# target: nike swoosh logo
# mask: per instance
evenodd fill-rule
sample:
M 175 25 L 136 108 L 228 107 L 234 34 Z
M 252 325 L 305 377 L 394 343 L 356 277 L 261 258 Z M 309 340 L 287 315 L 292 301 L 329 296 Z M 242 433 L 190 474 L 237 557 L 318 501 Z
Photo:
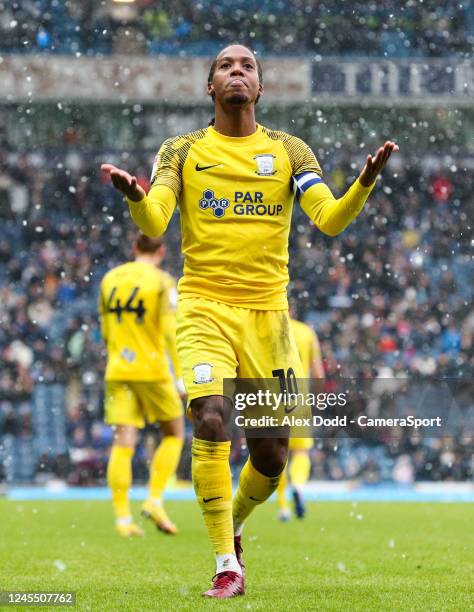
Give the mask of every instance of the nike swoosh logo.
M 198 171 L 202 171 L 215 167 L 223 165 L 221 164 L 217 164 L 205 166 L 200 166 L 198 162 L 195 167 L 195 170 Z
M 260 500 L 251 496 L 249 496 L 250 499 L 254 501 L 261 502 L 264 500 Z
M 222 498 L 222 496 L 217 496 L 219 497 L 203 498 L 203 502 L 206 503 L 210 502 L 211 501 L 217 500 Z
M 297 406 L 295 406 L 291 408 L 284 407 L 286 408 L 284 409 L 286 414 L 289 414 L 295 410 Z

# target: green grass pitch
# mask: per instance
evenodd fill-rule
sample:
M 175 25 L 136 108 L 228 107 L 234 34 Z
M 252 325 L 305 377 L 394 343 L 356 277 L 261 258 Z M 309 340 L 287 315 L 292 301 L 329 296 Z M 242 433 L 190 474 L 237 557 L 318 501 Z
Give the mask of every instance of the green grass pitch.
M 177 537 L 165 536 L 146 523 L 146 537 L 127 541 L 114 534 L 110 502 L 21 502 L 0 500 L 0 589 L 37 591 L 74 590 L 77 594 L 76 609 L 97 611 L 188 610 L 336 610 L 352 611 L 381 610 L 446 610 L 461 611 L 474 609 L 473 509 L 471 504 L 377 503 L 309 503 L 308 519 L 281 524 L 276 519 L 276 505 L 271 502 L 257 509 L 248 522 L 244 535 L 244 551 L 247 568 L 247 596 L 228 601 L 203 600 L 199 594 L 209 585 L 214 566 L 201 515 L 195 502 L 168 502 L 167 509 L 181 530 Z M 139 505 L 135 503 L 134 510 L 138 517 Z

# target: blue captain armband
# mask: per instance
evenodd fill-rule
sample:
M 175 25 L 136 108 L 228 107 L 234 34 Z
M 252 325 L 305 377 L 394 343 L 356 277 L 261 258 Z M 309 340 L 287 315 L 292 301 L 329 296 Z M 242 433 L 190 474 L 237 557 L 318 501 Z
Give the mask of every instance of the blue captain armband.
M 316 173 L 311 171 L 307 171 L 292 177 L 292 187 L 295 195 L 300 196 L 312 186 L 318 183 L 324 183 L 323 179 Z

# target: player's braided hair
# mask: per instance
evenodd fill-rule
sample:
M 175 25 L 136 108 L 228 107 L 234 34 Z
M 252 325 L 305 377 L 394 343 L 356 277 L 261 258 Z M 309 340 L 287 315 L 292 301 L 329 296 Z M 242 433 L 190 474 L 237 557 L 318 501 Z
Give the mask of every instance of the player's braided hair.
M 208 85 L 212 83 L 213 78 L 217 64 L 217 55 L 211 65 L 210 70 L 208 76 Z M 258 59 L 255 58 L 257 66 L 257 71 L 260 83 L 263 84 L 263 71 L 262 66 Z M 208 123 L 209 126 L 214 125 L 215 121 L 214 116 Z M 260 98 L 260 95 L 258 95 L 254 103 L 257 104 Z M 215 93 L 211 95 L 213 102 L 215 97 Z M 249 49 L 252 53 L 255 57 L 254 53 Z

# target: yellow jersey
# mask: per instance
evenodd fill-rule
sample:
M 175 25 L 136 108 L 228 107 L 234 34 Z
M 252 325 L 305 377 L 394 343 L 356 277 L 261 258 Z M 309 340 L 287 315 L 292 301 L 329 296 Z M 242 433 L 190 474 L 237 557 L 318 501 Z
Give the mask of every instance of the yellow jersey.
M 149 263 L 134 261 L 116 267 L 105 274 L 100 286 L 99 309 L 102 333 L 107 349 L 107 364 L 105 376 L 106 380 L 154 381 L 169 378 L 170 372 L 167 353 L 172 362 L 175 376 L 180 379 L 181 373 L 177 357 L 175 337 L 175 311 L 177 300 L 175 281 L 170 275 Z
M 311 364 L 315 358 L 321 357 L 320 345 L 316 334 L 310 326 L 300 321 L 294 319 L 290 319 L 290 323 L 295 339 L 298 351 L 302 364 L 305 375 L 311 378 Z
M 287 309 L 288 259 L 288 241 L 294 196 L 322 232 L 334 235 L 343 230 L 362 208 L 373 186 L 365 188 L 357 180 L 342 199 L 336 200 L 323 181 L 319 163 L 310 148 L 300 139 L 280 131 L 274 131 L 257 124 L 255 133 L 244 137 L 228 137 L 210 127 L 164 141 L 156 157 L 149 194 L 138 202 L 128 200 L 132 217 L 143 232 L 150 236 L 159 236 L 165 231 L 175 207 L 179 203 L 184 263 L 184 274 L 178 284 L 179 298 L 202 297 L 241 307 L 263 310 Z

